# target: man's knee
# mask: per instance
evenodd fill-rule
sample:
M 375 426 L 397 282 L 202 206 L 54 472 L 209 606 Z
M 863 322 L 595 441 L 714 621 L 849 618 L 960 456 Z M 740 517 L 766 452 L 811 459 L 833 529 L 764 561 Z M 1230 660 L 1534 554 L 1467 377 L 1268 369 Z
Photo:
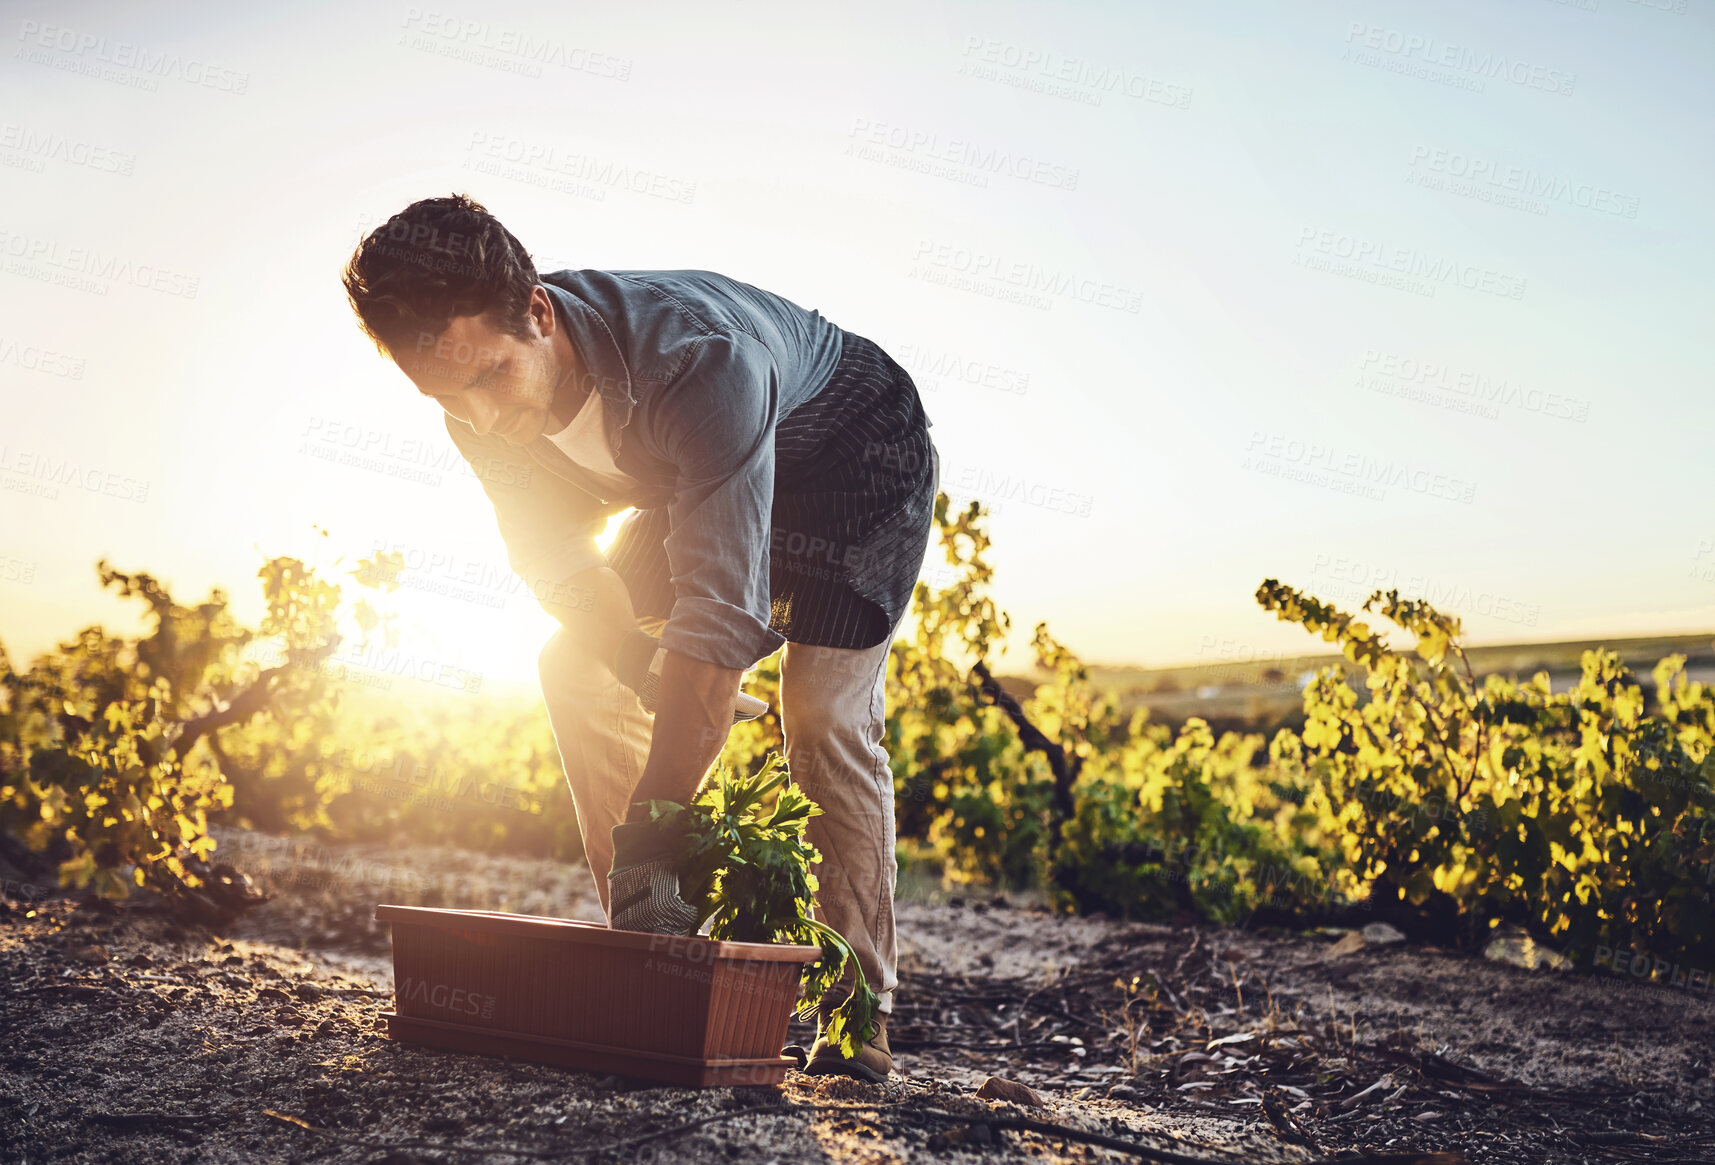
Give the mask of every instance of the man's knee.
M 836 739 L 841 727 L 841 721 L 834 703 L 821 697 L 806 685 L 800 685 L 791 692 L 782 692 L 782 725 L 786 739 L 800 747 Z
M 783 727 L 788 740 L 809 743 L 861 737 L 871 716 L 864 676 L 852 674 L 850 670 L 858 661 L 858 652 L 819 656 L 816 668 L 807 670 L 802 667 L 794 674 L 783 675 L 781 692 Z

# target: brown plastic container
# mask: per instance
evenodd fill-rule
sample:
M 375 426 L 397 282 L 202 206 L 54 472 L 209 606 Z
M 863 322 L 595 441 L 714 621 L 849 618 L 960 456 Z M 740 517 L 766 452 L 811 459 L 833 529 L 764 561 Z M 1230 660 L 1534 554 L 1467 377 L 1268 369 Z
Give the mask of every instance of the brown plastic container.
M 691 1086 L 779 1084 L 795 1061 L 781 1054 L 803 967 L 821 956 L 816 946 L 732 942 L 615 930 L 595 923 L 493 912 L 378 905 L 374 918 L 392 925 L 396 1011 L 384 1013 L 390 1039 Z

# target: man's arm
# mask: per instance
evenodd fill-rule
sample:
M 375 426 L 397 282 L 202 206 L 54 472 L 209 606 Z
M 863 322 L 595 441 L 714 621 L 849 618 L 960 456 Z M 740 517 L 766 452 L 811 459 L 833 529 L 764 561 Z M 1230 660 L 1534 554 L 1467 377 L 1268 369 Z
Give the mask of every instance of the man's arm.
M 655 799 L 687 802 L 720 752 L 729 732 L 743 670 L 724 667 L 669 650 L 664 664 L 649 756 L 625 820 L 648 821 L 648 809 L 636 803 Z M 566 627 L 580 637 L 604 660 L 612 662 L 622 639 L 637 623 L 628 591 L 619 575 L 609 567 L 598 567 L 573 576 L 560 591 L 576 595 L 593 591 L 593 603 L 545 601 L 544 606 Z
M 733 723 L 733 713 L 743 672 L 669 650 L 663 667 L 661 691 L 647 761 L 626 817 L 627 822 L 648 821 L 647 801 L 655 798 L 687 803 L 724 746 Z
M 684 802 L 692 796 L 727 740 L 744 670 L 785 642 L 770 626 L 769 552 L 774 474 L 774 431 L 778 397 L 776 372 L 767 349 L 750 337 L 736 334 L 703 339 L 673 383 L 662 388 L 655 417 L 654 441 L 677 470 L 676 492 L 668 507 L 671 527 L 664 544 L 677 597 L 660 639 L 667 651 L 649 756 L 626 820 L 647 821 L 648 810 L 638 803 L 654 798 Z
M 615 574 L 610 583 L 592 583 L 587 573 L 606 567 L 606 559 L 594 541 L 608 523 L 607 507 L 589 492 L 534 465 L 527 456 L 493 435 L 477 435 L 471 425 L 448 414 L 444 419 L 448 433 L 492 503 L 511 569 L 523 579 L 540 605 L 568 628 L 589 622 L 576 616 L 590 612 L 590 596 L 570 580 L 597 587 L 596 601 L 612 601 L 606 590 L 618 590 L 629 616 L 629 597 Z

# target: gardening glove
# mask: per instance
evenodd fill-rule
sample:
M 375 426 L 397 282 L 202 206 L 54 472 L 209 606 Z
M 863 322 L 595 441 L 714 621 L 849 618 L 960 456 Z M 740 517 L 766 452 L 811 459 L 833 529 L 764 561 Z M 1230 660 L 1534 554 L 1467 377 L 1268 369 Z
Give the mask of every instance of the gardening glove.
M 680 884 L 676 869 L 673 839 L 652 822 L 615 824 L 611 830 L 614 858 L 609 877 L 610 929 L 688 936 L 696 934 L 697 912 L 680 897 Z
M 646 711 L 652 715 L 656 712 L 659 696 L 660 681 L 667 652 L 660 644 L 660 639 L 639 630 L 633 630 L 620 642 L 612 669 L 620 681 L 637 694 Z M 768 705 L 761 699 L 740 691 L 733 715 L 733 724 L 754 719 L 767 710 Z

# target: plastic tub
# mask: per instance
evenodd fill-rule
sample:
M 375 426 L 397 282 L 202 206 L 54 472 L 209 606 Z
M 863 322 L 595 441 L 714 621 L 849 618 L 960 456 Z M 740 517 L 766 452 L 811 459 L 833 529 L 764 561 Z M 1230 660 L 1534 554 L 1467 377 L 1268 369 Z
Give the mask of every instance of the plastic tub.
M 595 923 L 503 913 L 379 905 L 374 918 L 391 925 L 395 983 L 395 1011 L 384 1013 L 390 1039 L 693 1086 L 779 1084 L 796 1061 L 781 1054 L 803 966 L 821 957 L 816 946 L 732 942 L 614 930 Z

